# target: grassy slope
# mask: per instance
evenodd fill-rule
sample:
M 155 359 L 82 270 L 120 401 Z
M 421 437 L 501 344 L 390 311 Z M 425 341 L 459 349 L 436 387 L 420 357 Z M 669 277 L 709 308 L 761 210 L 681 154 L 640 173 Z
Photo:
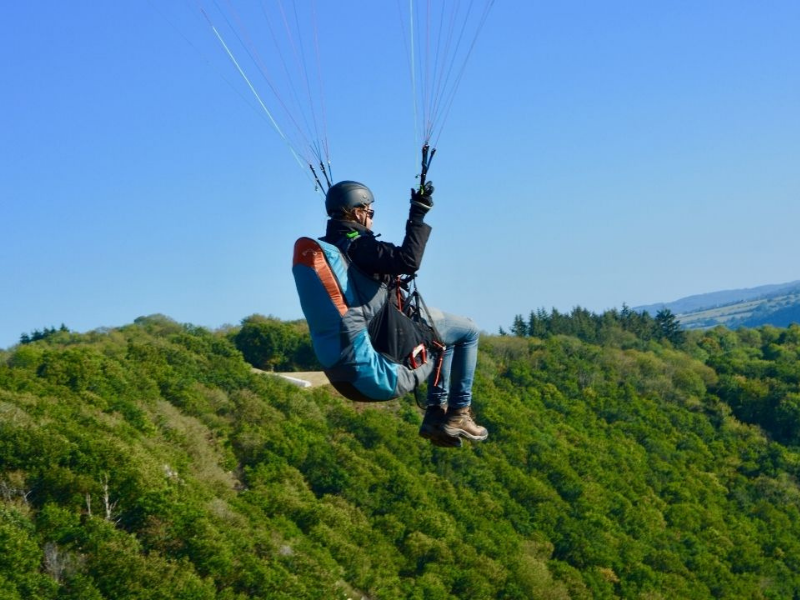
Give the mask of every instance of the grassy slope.
M 770 315 L 792 308 L 796 310 L 800 307 L 800 294 L 794 292 L 790 294 L 741 302 L 684 313 L 677 315 L 683 327 L 690 329 L 711 327 L 721 324 L 731 327 L 748 326 L 751 319 L 758 319 L 758 325 L 771 323 Z M 783 321 L 772 323 L 778 326 L 786 326 Z

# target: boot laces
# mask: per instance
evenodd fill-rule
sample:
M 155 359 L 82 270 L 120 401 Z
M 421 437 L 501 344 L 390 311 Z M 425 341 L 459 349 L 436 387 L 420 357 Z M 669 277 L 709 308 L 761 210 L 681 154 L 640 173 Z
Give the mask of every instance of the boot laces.
M 475 414 L 471 406 L 469 406 L 466 411 L 462 412 L 459 416 L 468 422 L 475 424 Z

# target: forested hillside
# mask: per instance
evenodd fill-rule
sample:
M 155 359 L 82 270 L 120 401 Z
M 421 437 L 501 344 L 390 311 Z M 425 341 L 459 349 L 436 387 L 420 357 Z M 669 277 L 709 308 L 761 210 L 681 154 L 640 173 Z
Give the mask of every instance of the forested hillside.
M 377 405 L 357 405 L 324 388 L 305 391 L 274 377 L 254 374 L 244 355 L 263 366 L 298 365 L 309 359 L 302 325 L 250 316 L 239 329 L 212 332 L 155 315 L 118 329 L 82 334 L 52 329 L 0 354 L 0 599 L 340 599 L 795 598 L 800 594 L 800 327 L 673 333 L 670 315 L 644 325 L 631 316 L 576 314 L 517 322 L 515 334 L 482 338 L 474 407 L 490 439 L 458 449 L 435 448 L 416 434 L 422 417 L 411 398 Z

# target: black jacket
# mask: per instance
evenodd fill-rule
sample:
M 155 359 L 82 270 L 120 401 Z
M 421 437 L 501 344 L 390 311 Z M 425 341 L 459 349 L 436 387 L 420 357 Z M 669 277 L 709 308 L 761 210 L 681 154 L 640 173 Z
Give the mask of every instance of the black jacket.
M 380 276 L 408 275 L 416 273 L 420 268 L 426 244 L 432 228 L 420 219 L 408 220 L 406 224 L 406 232 L 402 245 L 398 246 L 391 243 L 378 241 L 375 234 L 357 222 L 336 219 L 329 219 L 326 234 L 322 240 L 341 248 L 347 240 L 351 241 L 347 251 L 348 256 L 353 263 L 365 271 Z

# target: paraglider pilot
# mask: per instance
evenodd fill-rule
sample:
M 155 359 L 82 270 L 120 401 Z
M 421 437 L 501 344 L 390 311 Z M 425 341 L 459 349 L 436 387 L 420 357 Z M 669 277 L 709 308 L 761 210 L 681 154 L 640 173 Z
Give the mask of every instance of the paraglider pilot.
M 368 187 L 355 181 L 342 181 L 330 187 L 326 195 L 325 205 L 329 220 L 324 241 L 347 249 L 348 258 L 362 270 L 388 282 L 399 275 L 414 275 L 420 267 L 431 229 L 423 220 L 433 206 L 433 187 L 429 181 L 421 190 L 412 189 L 406 232 L 401 245 L 378 241 L 372 230 L 374 196 Z M 434 326 L 446 348 L 439 377 L 431 376 L 428 383 L 427 406 L 419 434 L 439 446 L 460 446 L 462 438 L 478 441 L 486 440 L 488 434 L 487 429 L 475 423 L 471 411 L 472 387 L 477 360 L 479 332 L 473 320 L 430 308 L 429 312 Z

